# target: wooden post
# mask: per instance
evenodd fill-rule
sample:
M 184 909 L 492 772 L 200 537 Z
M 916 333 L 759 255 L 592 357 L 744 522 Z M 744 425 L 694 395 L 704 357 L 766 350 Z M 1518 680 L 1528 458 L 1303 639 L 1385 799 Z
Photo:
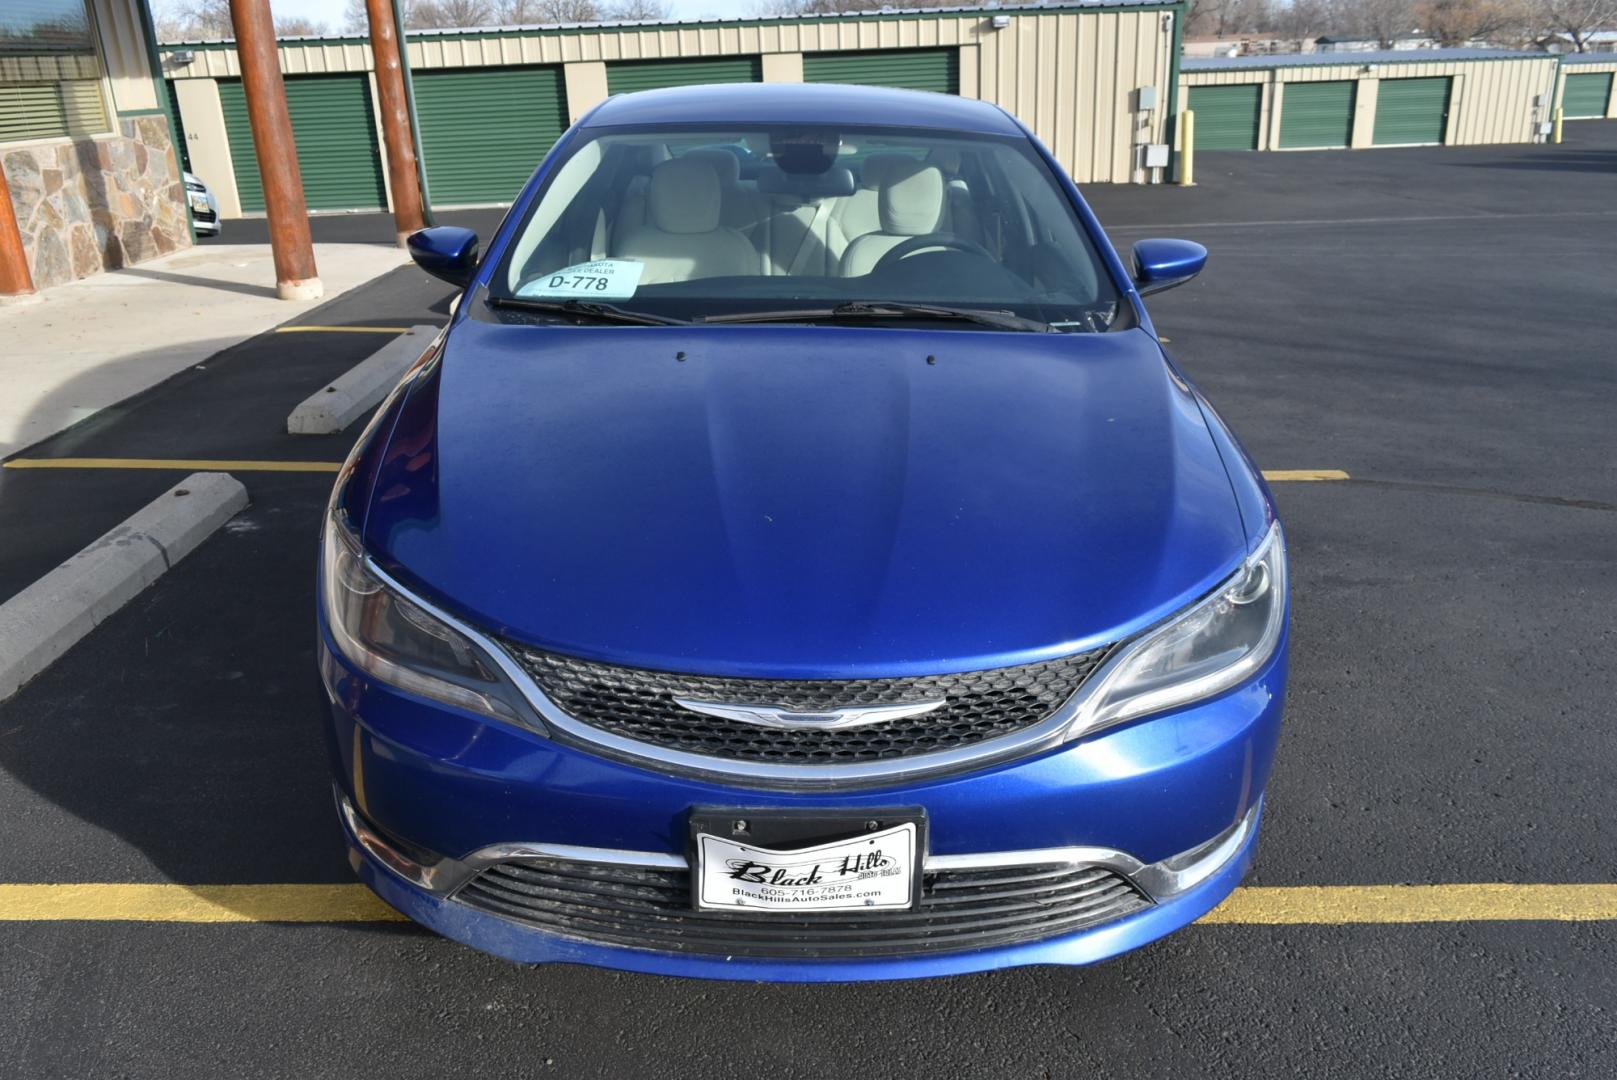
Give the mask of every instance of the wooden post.
M 27 259 L 27 253 L 23 245 L 8 185 L 0 170 L 0 295 L 25 295 L 35 292 Z
M 314 259 L 306 205 L 278 57 L 277 44 L 268 0 L 229 0 L 246 103 L 264 195 L 279 298 L 294 300 L 315 299 L 324 294 Z
M 398 244 L 403 248 L 408 235 L 425 227 L 416 155 L 400 58 L 401 43 L 391 0 L 366 0 L 389 181 Z

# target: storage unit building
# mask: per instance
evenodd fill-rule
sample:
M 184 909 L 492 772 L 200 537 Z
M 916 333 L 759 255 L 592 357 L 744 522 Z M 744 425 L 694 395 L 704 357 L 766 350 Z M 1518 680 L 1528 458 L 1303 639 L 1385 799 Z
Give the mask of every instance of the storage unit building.
M 1550 120 L 1557 59 L 1548 54 L 1482 49 L 1430 49 L 1344 54 L 1323 53 L 1277 56 L 1199 58 L 1182 61 L 1180 100 L 1196 111 L 1196 148 L 1282 150 L 1522 143 L 1541 139 L 1540 126 Z M 1240 139 L 1232 137 L 1233 102 L 1240 101 Z M 1207 125 L 1199 101 L 1213 104 L 1212 133 L 1203 135 Z
M 1177 91 L 1179 0 L 1075 0 L 1026 6 L 954 7 L 682 22 L 560 25 L 412 32 L 407 41 L 430 196 L 436 206 L 509 203 L 563 129 L 608 95 L 677 85 L 743 81 L 837 81 L 955 93 L 996 102 L 1023 119 L 1078 182 L 1151 182 L 1166 179 L 1167 169 L 1145 167 L 1147 146 L 1167 144 Z M 374 124 L 374 83 L 366 38 L 284 38 L 279 52 L 311 209 L 353 209 L 386 205 Z M 263 204 L 249 137 L 239 124 L 239 65 L 231 42 L 184 42 L 162 47 L 194 163 L 218 195 L 226 217 L 257 212 Z
M 1592 53 L 1562 56 L 1561 83 L 1559 101 L 1564 119 L 1573 120 L 1611 118 L 1617 120 L 1617 55 Z

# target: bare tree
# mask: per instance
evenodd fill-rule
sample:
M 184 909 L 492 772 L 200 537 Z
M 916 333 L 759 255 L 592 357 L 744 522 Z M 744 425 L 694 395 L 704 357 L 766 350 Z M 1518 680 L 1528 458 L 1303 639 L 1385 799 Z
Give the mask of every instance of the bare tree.
M 1472 40 L 1493 38 L 1507 31 L 1519 30 L 1528 18 L 1519 0 L 1419 0 L 1415 12 L 1420 28 L 1442 46 L 1456 46 Z
M 619 0 L 608 5 L 606 11 L 606 18 L 611 20 L 651 22 L 665 20 L 670 17 L 670 6 L 663 0 Z
M 405 30 L 446 28 L 487 23 L 491 7 L 486 1 L 480 5 L 484 10 L 483 17 L 472 23 L 453 22 L 437 0 L 401 0 L 399 5 Z M 369 34 L 369 24 L 366 0 L 347 0 L 344 12 L 343 24 L 347 32 L 355 34 Z
M 289 16 L 274 18 L 274 24 L 277 37 L 321 37 L 328 33 L 327 24 L 304 17 Z
M 157 24 L 159 41 L 227 39 L 233 37 L 233 26 L 230 13 L 229 0 L 183 0 L 183 2 L 169 5 Z
M 1354 0 L 1339 7 L 1341 15 L 1348 24 L 1348 31 L 1376 40 L 1381 48 L 1389 50 L 1399 36 L 1415 28 L 1414 0 Z
M 1530 21 L 1536 31 L 1565 34 L 1572 40 L 1575 52 L 1588 52 L 1588 37 L 1592 32 L 1617 24 L 1617 0 L 1529 0 L 1528 13 Z

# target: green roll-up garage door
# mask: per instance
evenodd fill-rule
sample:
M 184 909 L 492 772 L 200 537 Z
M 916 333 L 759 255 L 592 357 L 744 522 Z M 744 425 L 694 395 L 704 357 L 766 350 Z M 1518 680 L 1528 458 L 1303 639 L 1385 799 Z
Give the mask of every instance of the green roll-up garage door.
M 374 126 L 368 80 L 364 74 L 286 77 L 285 88 L 306 202 L 310 210 L 377 209 L 386 205 L 379 146 Z M 263 211 L 264 197 L 241 81 L 220 80 L 219 93 L 242 211 Z
M 1379 82 L 1372 142 L 1378 145 L 1423 144 L 1440 144 L 1444 142 L 1451 81 L 1448 77 L 1434 78 L 1384 79 Z
M 188 152 L 188 143 L 185 137 L 174 79 L 164 79 L 168 103 L 176 130 L 171 133 L 179 152 L 182 168 L 186 171 L 190 171 L 190 164 Z
M 1261 86 L 1257 84 L 1190 87 L 1188 106 L 1194 113 L 1194 149 L 1199 150 L 1255 150 L 1258 145 Z
M 866 52 L 839 52 L 807 54 L 803 57 L 803 81 L 814 83 L 847 83 L 930 91 L 954 94 L 959 93 L 959 53 L 956 48 L 942 49 L 902 49 Z
M 1331 81 L 1327 82 L 1287 82 L 1281 94 L 1280 148 L 1345 147 L 1351 143 L 1355 83 L 1351 81 Z
M 1566 79 L 1562 105 L 1564 118 L 1604 118 L 1612 89 L 1613 73 L 1595 73 L 1569 74 Z
M 613 94 L 628 93 L 659 88 L 717 83 L 761 82 L 761 60 L 757 57 L 735 57 L 685 60 L 662 60 L 607 63 L 608 91 Z
M 568 125 L 562 68 L 553 66 L 495 67 L 460 70 L 420 70 L 412 75 L 422 146 L 431 198 L 435 206 L 509 203 Z

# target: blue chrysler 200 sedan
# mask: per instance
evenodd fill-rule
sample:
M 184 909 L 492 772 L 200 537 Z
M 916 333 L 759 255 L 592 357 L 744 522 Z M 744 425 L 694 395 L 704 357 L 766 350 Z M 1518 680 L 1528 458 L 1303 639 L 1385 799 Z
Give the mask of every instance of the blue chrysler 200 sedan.
M 359 876 L 396 909 L 443 934 L 504 957 L 706 977 L 819 981 L 939 975 L 1034 963 L 1084 964 L 1142 945 L 1198 918 L 1232 891 L 1250 863 L 1283 706 L 1288 615 L 1285 545 L 1265 483 L 1223 423 L 1163 352 L 1140 297 L 1196 275 L 1207 253 L 1185 241 L 1142 240 L 1127 271 L 1069 179 L 1019 121 L 993 105 L 941 95 L 838 86 L 749 85 L 656 91 L 610 98 L 563 135 L 481 254 L 472 232 L 441 226 L 411 238 L 418 264 L 465 289 L 449 327 L 373 418 L 339 477 L 324 528 L 318 598 L 319 650 L 340 816 Z

